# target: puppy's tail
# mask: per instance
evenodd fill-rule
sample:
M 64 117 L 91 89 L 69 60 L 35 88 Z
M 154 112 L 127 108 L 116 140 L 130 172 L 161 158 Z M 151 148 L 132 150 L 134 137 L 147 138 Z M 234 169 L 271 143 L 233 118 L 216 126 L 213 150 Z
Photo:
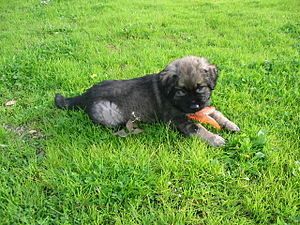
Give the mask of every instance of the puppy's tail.
M 55 97 L 55 104 L 58 108 L 65 109 L 75 110 L 80 108 L 84 109 L 85 108 L 84 104 L 84 100 L 82 95 L 77 96 L 72 98 L 66 98 L 62 95 L 60 94 L 56 94 Z

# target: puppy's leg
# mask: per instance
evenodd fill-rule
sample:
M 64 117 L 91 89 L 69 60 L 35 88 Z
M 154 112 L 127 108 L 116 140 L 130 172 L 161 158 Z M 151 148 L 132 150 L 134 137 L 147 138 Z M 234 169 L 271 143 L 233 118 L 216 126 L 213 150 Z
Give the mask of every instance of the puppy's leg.
M 234 123 L 227 118 L 220 112 L 216 110 L 217 111 L 215 111 L 211 114 L 209 115 L 218 122 L 221 126 L 222 127 L 229 130 L 233 132 L 240 132 L 240 128 Z
M 191 133 L 190 135 L 192 136 L 196 136 L 201 137 L 204 141 L 208 142 L 211 146 L 215 147 L 219 147 L 224 145 L 226 144 L 225 139 L 220 136 L 209 131 L 201 125 L 199 124 L 194 124 L 197 126 L 197 130 L 196 133 Z
M 187 119 L 179 118 L 178 120 L 178 118 L 172 121 L 175 126 L 186 136 L 195 136 L 199 137 L 205 141 L 209 144 L 214 147 L 219 147 L 225 145 L 225 139 L 220 136 L 209 131 L 205 128 L 202 125 L 193 123 L 191 120 Z

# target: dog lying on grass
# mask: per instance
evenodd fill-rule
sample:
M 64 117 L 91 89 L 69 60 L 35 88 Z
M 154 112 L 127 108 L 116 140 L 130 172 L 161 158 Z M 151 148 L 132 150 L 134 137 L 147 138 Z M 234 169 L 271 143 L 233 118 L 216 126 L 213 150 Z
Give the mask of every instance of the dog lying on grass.
M 109 80 L 101 82 L 89 89 L 81 95 L 75 97 L 67 98 L 57 93 L 55 97 L 55 103 L 57 107 L 72 110 L 80 108 L 84 110 L 89 116 L 91 120 L 95 123 L 110 127 L 116 127 L 121 125 L 125 125 L 127 121 L 139 119 L 142 122 L 149 123 L 157 121 L 170 122 L 185 136 L 197 136 L 207 142 L 212 146 L 217 147 L 224 145 L 225 141 L 222 137 L 209 131 L 201 125 L 195 122 L 187 116 L 200 110 L 210 105 L 210 98 L 216 84 L 218 76 L 217 69 L 215 65 L 209 63 L 207 59 L 203 57 L 187 56 L 171 63 L 163 70 L 160 73 L 127 80 Z M 216 109 L 210 116 L 222 127 L 231 131 L 236 132 L 240 131 L 239 127 L 228 119 Z

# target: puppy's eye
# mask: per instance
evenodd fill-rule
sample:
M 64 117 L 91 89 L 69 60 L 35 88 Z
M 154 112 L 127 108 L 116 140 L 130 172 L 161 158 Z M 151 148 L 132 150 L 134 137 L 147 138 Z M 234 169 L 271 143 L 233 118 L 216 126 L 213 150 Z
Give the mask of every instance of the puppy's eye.
M 203 86 L 201 86 L 196 89 L 196 93 L 201 94 L 206 93 L 208 88 L 209 87 Z
M 186 95 L 187 93 L 185 90 L 181 89 L 176 91 L 176 96 L 177 96 L 181 97 Z

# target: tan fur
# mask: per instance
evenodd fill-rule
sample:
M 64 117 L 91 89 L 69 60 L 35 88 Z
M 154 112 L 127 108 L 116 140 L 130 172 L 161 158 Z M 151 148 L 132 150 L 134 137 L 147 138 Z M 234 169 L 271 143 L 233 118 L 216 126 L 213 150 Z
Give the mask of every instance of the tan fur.
M 183 58 L 176 60 L 168 65 L 166 69 L 167 73 L 167 75 L 171 76 L 175 74 L 177 74 L 179 78 L 178 83 L 178 87 L 181 88 L 183 87 L 189 89 L 194 89 L 196 88 L 198 84 L 205 85 L 207 82 L 208 78 L 205 71 L 208 71 L 211 65 L 206 58 L 202 57 L 190 56 L 188 56 Z M 203 76 L 198 76 L 201 74 Z

